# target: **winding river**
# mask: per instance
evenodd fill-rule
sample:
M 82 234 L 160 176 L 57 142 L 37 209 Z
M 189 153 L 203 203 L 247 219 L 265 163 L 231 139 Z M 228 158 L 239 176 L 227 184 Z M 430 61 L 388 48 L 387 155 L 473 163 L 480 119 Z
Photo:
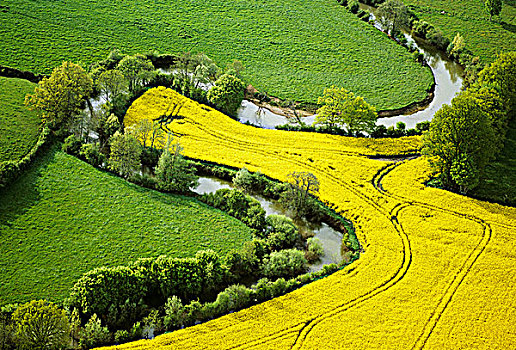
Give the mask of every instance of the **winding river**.
M 418 122 L 431 121 L 436 111 L 440 109 L 442 105 L 450 103 L 453 98 L 461 89 L 463 78 L 463 68 L 458 64 L 448 58 L 445 54 L 421 39 L 412 37 L 409 33 L 404 33 L 409 43 L 413 43 L 420 52 L 424 55 L 425 59 L 432 71 L 436 83 L 435 88 L 434 97 L 430 104 L 423 109 L 414 113 L 382 118 L 378 118 L 377 125 L 394 126 L 399 122 L 405 123 L 407 128 L 414 128 Z M 265 128 L 273 129 L 275 126 L 288 123 L 288 119 L 282 115 L 276 114 L 265 108 L 260 109 L 259 107 L 250 101 L 244 100 L 238 111 L 239 120 L 243 123 L 247 122 Z M 303 118 L 306 124 L 311 125 L 315 119 L 315 115 Z M 373 13 L 375 9 L 366 5 L 360 4 L 361 8 Z M 379 24 L 375 24 L 375 27 L 379 28 Z M 371 18 L 374 19 L 374 13 Z
M 325 265 L 332 263 L 339 263 L 342 259 L 340 250 L 343 237 L 341 233 L 335 230 L 325 223 L 317 224 L 309 224 L 303 221 L 298 220 L 294 220 L 295 225 L 297 226 L 300 232 L 307 233 L 319 239 L 323 247 L 324 253 L 320 260 L 308 266 L 311 273 L 319 270 Z M 227 188 L 227 189 L 234 188 L 232 182 L 227 181 L 212 177 L 201 177 L 199 180 L 199 186 L 193 191 L 199 194 L 212 193 L 220 189 Z M 286 210 L 276 201 L 267 199 L 258 195 L 252 195 L 252 197 L 259 201 L 265 211 L 267 216 L 272 214 L 283 215 L 292 218 L 292 215 Z

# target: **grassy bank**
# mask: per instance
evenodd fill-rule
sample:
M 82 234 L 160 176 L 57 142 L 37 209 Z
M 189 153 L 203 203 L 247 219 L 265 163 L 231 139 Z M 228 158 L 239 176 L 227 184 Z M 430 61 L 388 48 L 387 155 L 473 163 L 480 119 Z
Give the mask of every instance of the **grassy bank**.
M 325 87 L 333 85 L 342 86 L 364 97 L 379 109 L 398 108 L 426 98 L 426 90 L 433 84 L 430 71 L 413 61 L 412 55 L 374 28 L 356 17 L 334 1 L 320 0 L 307 1 L 293 0 L 236 1 L 228 0 L 215 0 L 210 2 L 188 1 L 115 0 L 101 1 L 72 0 L 68 1 L 37 2 L 26 0 L 6 0 L 0 16 L 0 47 L 4 53 L 0 57 L 0 63 L 36 72 L 48 72 L 64 60 L 81 61 L 85 64 L 104 58 L 112 48 L 117 48 L 129 53 L 157 50 L 161 52 L 178 53 L 186 51 L 207 53 L 222 67 L 234 59 L 241 60 L 247 68 L 244 73 L 248 82 L 273 96 L 300 101 L 316 102 Z
M 489 16 L 484 9 L 484 1 L 470 0 L 451 1 L 439 0 L 403 0 L 407 4 L 415 5 L 415 11 L 420 18 L 428 21 L 438 28 L 439 28 L 451 41 L 458 32 L 464 37 L 466 43 L 466 47 L 481 58 L 483 62 L 489 63 L 496 59 L 496 55 L 501 52 L 510 51 L 516 48 L 516 1 L 504 1 L 500 20 L 494 18 L 490 21 Z
M 0 77 L 0 162 L 11 160 L 15 161 L 20 159 L 33 147 L 37 140 L 40 129 L 40 119 L 36 113 L 28 110 L 24 105 L 24 98 L 27 93 L 33 92 L 35 84 L 29 82 L 25 80 L 20 79 Z
M 69 289 L 82 273 L 99 266 L 114 266 L 127 263 L 141 257 L 149 257 L 164 254 L 176 257 L 193 256 L 197 250 L 210 248 L 219 252 L 225 252 L 232 248 L 238 248 L 251 237 L 251 232 L 245 225 L 221 212 L 188 197 L 169 195 L 138 187 L 110 174 L 100 171 L 73 157 L 54 150 L 35 163 L 31 169 L 7 189 L 0 191 L 0 304 L 42 298 L 58 301 L 66 297 Z

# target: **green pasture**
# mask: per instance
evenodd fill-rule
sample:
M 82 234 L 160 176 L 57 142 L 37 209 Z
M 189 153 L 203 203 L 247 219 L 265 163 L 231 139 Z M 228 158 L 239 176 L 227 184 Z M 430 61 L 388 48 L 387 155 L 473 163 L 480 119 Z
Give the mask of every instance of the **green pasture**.
M 516 0 L 504 0 L 500 18 L 494 18 L 490 21 L 489 16 L 484 9 L 484 0 L 402 0 L 407 4 L 415 5 L 415 11 L 419 17 L 431 23 L 438 28 L 452 41 L 457 32 L 465 38 L 466 46 L 485 63 L 489 63 L 495 60 L 497 53 L 516 50 Z
M 0 163 L 8 160 L 17 161 L 27 154 L 37 141 L 40 130 L 40 119 L 36 112 L 29 111 L 24 105 L 24 99 L 26 94 L 34 91 L 34 84 L 22 79 L 0 77 Z
M 397 108 L 424 98 L 433 81 L 430 70 L 414 62 L 410 53 L 370 25 L 360 20 L 333 0 L 214 0 L 209 2 L 197 0 L 129 0 L 121 1 L 111 0 L 95 1 L 77 0 L 4 0 L 0 9 L 0 64 L 40 73 L 48 73 L 65 59 L 86 64 L 106 57 L 110 50 L 117 48 L 126 53 L 145 52 L 156 50 L 163 53 L 205 52 L 223 67 L 234 59 L 241 60 L 246 67 L 245 76 L 248 83 L 273 96 L 300 101 L 316 102 L 325 87 L 342 86 L 364 97 L 379 109 Z
M 97 170 L 86 163 L 54 149 L 42 157 L 16 182 L 6 189 L 0 190 L 0 304 L 44 298 L 55 301 L 62 301 L 67 295 L 70 287 L 83 273 L 99 266 L 114 266 L 128 263 L 142 257 L 152 257 L 164 254 L 176 257 L 193 256 L 196 251 L 210 248 L 223 254 L 233 248 L 239 248 L 252 237 L 250 229 L 239 221 L 217 210 L 188 197 L 165 194 L 136 186 L 108 173 Z

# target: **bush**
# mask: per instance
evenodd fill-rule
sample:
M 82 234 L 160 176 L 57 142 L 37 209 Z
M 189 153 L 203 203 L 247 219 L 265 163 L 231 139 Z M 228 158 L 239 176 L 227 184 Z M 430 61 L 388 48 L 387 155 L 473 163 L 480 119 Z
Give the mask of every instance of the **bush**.
M 105 345 L 109 344 L 112 340 L 111 335 L 107 327 L 103 327 L 100 320 L 95 313 L 86 324 L 79 334 L 80 339 L 78 344 L 83 348 L 90 348 L 98 346 Z
M 319 260 L 320 258 L 324 253 L 323 247 L 319 239 L 314 237 L 310 237 L 307 241 L 307 249 L 305 255 L 306 258 L 309 263 Z
M 158 163 L 158 161 L 162 152 L 159 150 L 155 148 L 149 147 L 142 147 L 142 152 L 140 156 L 140 160 L 142 165 L 152 169 L 156 167 Z
M 271 215 L 266 218 L 266 227 L 264 235 L 271 250 L 279 250 L 293 247 L 300 237 L 298 230 L 291 219 L 285 216 L 281 215 Z
M 265 258 L 263 263 L 262 270 L 264 276 L 273 279 L 283 277 L 287 278 L 296 276 L 301 273 L 305 272 L 307 268 L 307 262 L 302 251 L 294 249 L 290 249 L 271 253 L 268 258 Z
M 13 333 L 17 344 L 19 348 L 36 349 L 59 349 L 65 347 L 70 341 L 70 327 L 67 316 L 64 311 L 58 308 L 52 303 L 42 300 L 37 301 L 33 300 L 18 307 L 12 315 Z
M 350 12 L 354 14 L 358 14 L 357 13 L 359 9 L 359 4 L 357 0 L 349 0 L 347 4 L 347 7 Z
M 387 133 L 387 127 L 384 125 L 376 125 L 375 128 L 371 134 L 371 137 L 376 138 L 385 137 Z
M 91 315 L 96 314 L 107 315 L 112 308 L 120 310 L 128 303 L 139 303 L 146 293 L 146 288 L 142 275 L 134 272 L 131 268 L 122 266 L 113 268 L 101 267 L 85 273 L 73 286 L 69 299 L 70 308 L 76 307 L 82 314 Z
M 430 128 L 430 121 L 422 121 L 424 122 L 417 123 L 415 128 L 418 132 L 423 133 L 424 131 L 428 131 Z
M 117 330 L 114 335 L 114 337 L 115 343 L 120 344 L 129 341 L 131 338 L 128 330 Z
M 157 179 L 153 176 L 148 174 L 144 174 L 134 173 L 128 178 L 128 181 L 146 188 L 155 189 L 158 187 L 158 183 Z
M 218 254 L 212 250 L 207 250 L 203 251 L 198 251 L 195 256 L 199 266 L 202 283 L 202 295 L 206 297 L 210 297 L 210 293 L 217 292 L 223 288 L 223 283 L 227 274 L 227 268 L 222 264 L 222 260 Z
M 158 182 L 159 188 L 166 191 L 170 191 L 178 193 L 186 193 L 197 186 L 198 186 L 198 178 L 195 174 L 195 168 L 190 168 L 187 162 L 181 153 L 182 149 L 178 144 L 174 146 L 172 152 L 166 150 L 161 154 L 155 171 Z
M 250 227 L 262 232 L 265 226 L 265 211 L 257 200 L 235 189 L 221 189 L 213 193 L 205 194 L 199 198 L 207 204 L 217 208 L 240 220 Z
M 434 28 L 427 33 L 427 38 L 431 44 L 444 51 L 446 50 L 450 43 L 450 40 L 444 36 L 444 34 L 439 30 Z
M 73 134 L 67 137 L 62 145 L 62 151 L 71 155 L 78 157 L 82 145 L 81 140 L 75 135 Z
M 96 144 L 83 144 L 80 149 L 79 154 L 80 158 L 84 159 L 87 162 L 95 167 L 98 167 L 102 165 L 105 161 L 105 156 L 101 153 L 99 151 L 98 145 Z
M 180 298 L 176 296 L 171 296 L 173 297 L 168 298 L 165 306 L 165 311 L 164 324 L 166 329 L 169 330 L 180 328 L 183 326 L 185 319 L 185 311 L 184 306 Z
M 254 173 L 250 173 L 246 168 L 241 168 L 235 175 L 233 179 L 233 184 L 238 188 L 243 190 L 247 192 L 256 192 L 260 193 L 264 190 L 267 184 L 267 180 L 262 174 L 258 172 Z
M 225 289 L 224 291 L 219 293 L 215 302 L 215 306 L 219 314 L 223 314 L 232 311 L 237 311 L 248 306 L 251 302 L 251 298 L 252 290 L 249 289 L 242 285 L 232 285 Z

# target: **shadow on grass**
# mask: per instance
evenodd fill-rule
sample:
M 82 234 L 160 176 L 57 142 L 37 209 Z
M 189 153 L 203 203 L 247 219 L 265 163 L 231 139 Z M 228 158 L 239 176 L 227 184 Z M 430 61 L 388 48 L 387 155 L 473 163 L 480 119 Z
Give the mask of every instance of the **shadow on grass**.
M 40 174 L 44 172 L 47 167 L 53 160 L 57 151 L 57 145 L 47 150 L 36 159 L 27 171 L 26 169 L 14 182 L 4 188 L 0 189 L 0 225 L 10 226 L 19 216 L 23 216 L 29 209 L 39 201 L 40 195 L 37 189 L 37 182 Z
M 505 30 L 510 31 L 514 33 L 516 33 L 516 25 L 508 23 L 507 24 L 504 20 L 503 22 L 502 20 L 501 25 Z

